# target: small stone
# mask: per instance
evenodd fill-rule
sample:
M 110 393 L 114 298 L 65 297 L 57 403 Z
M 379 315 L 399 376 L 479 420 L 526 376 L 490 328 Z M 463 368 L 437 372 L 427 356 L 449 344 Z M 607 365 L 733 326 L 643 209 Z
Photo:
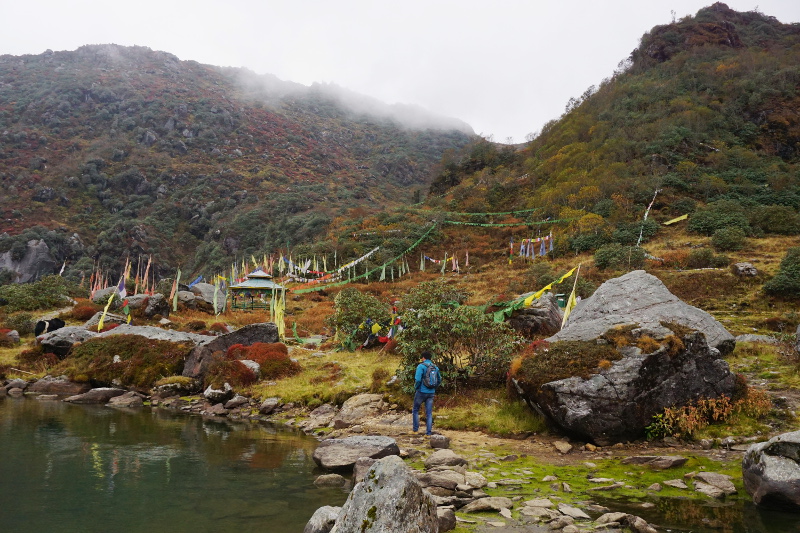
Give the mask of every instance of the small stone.
M 663 482 L 664 485 L 675 488 L 682 489 L 686 489 L 689 487 L 682 480 L 676 479 L 674 480 L 668 480 Z
M 704 450 L 708 450 L 712 448 L 713 446 L 713 441 L 710 439 L 701 439 L 699 443 L 702 449 Z
M 524 505 L 531 507 L 552 508 L 554 505 L 550 499 L 544 498 L 539 499 L 535 499 L 526 501 Z
M 661 485 L 658 483 L 654 483 L 648 487 L 648 490 L 656 492 L 660 492 L 662 489 Z
M 651 509 L 656 507 L 656 505 L 650 502 L 645 502 L 641 504 L 640 507 L 644 509 Z
M 586 443 L 584 446 L 584 448 L 588 451 L 593 452 L 597 450 L 597 446 L 594 445 L 590 443 Z
M 431 448 L 436 449 L 448 449 L 450 446 L 450 439 L 443 435 L 431 435 L 429 442 Z
M 552 475 L 549 475 L 542 478 L 542 482 L 548 482 L 557 481 L 557 477 Z
M 512 515 L 511 510 L 506 508 L 502 508 L 499 512 L 500 515 L 507 519 L 511 519 Z
M 314 486 L 339 487 L 343 486 L 346 482 L 346 479 L 342 476 L 338 474 L 325 474 L 317 477 L 314 482 Z
M 581 520 L 589 520 L 591 519 L 586 513 L 579 509 L 575 507 L 566 504 L 560 503 L 558 506 L 558 510 L 563 514 L 570 517 Z
M 494 527 L 503 527 L 507 524 L 505 522 L 493 521 L 488 521 L 487 524 Z
M 574 449 L 572 445 L 565 441 L 557 441 L 552 444 L 561 454 L 567 454 Z
M 565 482 L 563 482 L 562 485 L 562 491 L 566 493 L 571 493 L 572 491 L 570 485 Z

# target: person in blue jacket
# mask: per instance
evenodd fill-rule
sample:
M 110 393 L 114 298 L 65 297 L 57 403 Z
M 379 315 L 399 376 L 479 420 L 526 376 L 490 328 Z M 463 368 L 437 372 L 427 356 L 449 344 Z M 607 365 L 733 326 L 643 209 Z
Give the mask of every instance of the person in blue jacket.
M 432 415 L 433 403 L 435 393 L 435 389 L 426 387 L 423 382 L 423 377 L 428 366 L 432 365 L 430 352 L 425 351 L 421 354 L 422 362 L 417 366 L 415 374 L 415 393 L 412 412 L 412 428 L 414 433 L 419 432 L 419 408 L 424 401 L 426 416 L 426 435 L 432 435 L 432 423 L 433 419 Z

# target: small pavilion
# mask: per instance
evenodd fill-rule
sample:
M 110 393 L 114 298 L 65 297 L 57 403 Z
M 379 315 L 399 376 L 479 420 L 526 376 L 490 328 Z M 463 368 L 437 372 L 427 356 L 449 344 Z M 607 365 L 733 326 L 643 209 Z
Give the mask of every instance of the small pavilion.
M 231 309 L 236 310 L 269 309 L 271 300 L 274 292 L 282 290 L 286 288 L 272 281 L 272 276 L 259 268 L 247 275 L 245 280 L 235 285 L 229 287 L 231 295 Z

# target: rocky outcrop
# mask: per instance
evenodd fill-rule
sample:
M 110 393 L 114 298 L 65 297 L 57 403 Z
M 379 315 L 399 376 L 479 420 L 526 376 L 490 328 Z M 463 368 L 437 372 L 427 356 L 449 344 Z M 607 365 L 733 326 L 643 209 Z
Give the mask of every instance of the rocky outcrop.
M 333 527 L 338 516 L 341 510 L 341 507 L 324 506 L 315 511 L 311 518 L 304 528 L 303 533 L 329 533 Z
M 127 318 L 122 315 L 111 313 L 107 313 L 103 319 L 104 326 L 107 326 L 111 324 L 116 324 L 121 325 L 127 323 Z M 103 311 L 99 311 L 84 323 L 83 327 L 88 330 L 96 331 L 100 321 L 101 317 L 103 317 Z
M 109 295 L 113 293 L 117 292 L 117 287 L 112 286 L 97 290 L 92 296 L 92 301 L 97 304 L 105 304 Z M 114 305 L 112 302 L 112 306 Z
M 152 340 L 167 341 L 175 343 L 184 343 L 198 345 L 206 343 L 216 338 L 211 336 L 202 335 L 194 333 L 169 330 L 151 326 L 135 326 L 127 324 L 123 324 L 111 330 L 98 334 L 97 337 L 106 337 L 116 335 L 137 335 Z
M 742 468 L 744 487 L 758 506 L 789 509 L 795 511 L 800 511 L 800 431 L 795 431 L 777 436 L 766 442 L 755 444 L 749 447 L 742 460 Z
M 157 293 L 150 296 L 144 308 L 143 315 L 149 319 L 156 315 L 160 315 L 165 318 L 169 316 L 171 311 L 171 304 L 163 294 Z
M 208 401 L 214 404 L 223 404 L 233 398 L 234 394 L 234 391 L 230 384 L 226 382 L 221 389 L 216 389 L 209 385 L 204 392 L 203 395 Z
M 214 302 L 215 285 L 200 282 L 189 288 L 195 298 L 195 304 L 198 309 L 211 313 L 215 313 Z M 217 302 L 216 313 L 223 312 L 227 295 L 226 291 L 217 291 Z
M 68 397 L 63 401 L 78 404 L 106 404 L 114 397 L 122 395 L 126 393 L 125 389 L 109 388 L 94 388 L 85 393 Z
M 385 436 L 352 436 L 340 439 L 328 439 L 322 441 L 313 453 L 313 460 L 321 467 L 327 470 L 340 471 L 351 471 L 359 458 L 366 457 L 377 459 L 393 455 L 399 455 L 400 451 L 395 440 Z
M 277 327 L 274 323 L 259 323 L 245 326 L 231 333 L 214 337 L 206 337 L 209 341 L 198 345 L 190 352 L 184 365 L 183 376 L 202 380 L 210 363 L 217 358 L 223 357 L 228 348 L 236 344 L 248 346 L 258 342 L 269 343 L 279 342 Z
M 329 426 L 337 412 L 336 407 L 331 404 L 323 404 L 309 413 L 309 417 L 305 420 L 301 421 L 298 425 L 301 429 L 308 431 L 313 431 L 317 429 Z
M 522 308 L 514 311 L 507 323 L 521 335 L 527 338 L 531 338 L 537 335 L 551 335 L 556 333 L 560 330 L 563 315 L 557 303 L 554 294 L 547 292 L 541 298 L 534 300 L 531 306 Z M 530 293 L 520 296 L 525 297 L 533 293 Z
M 335 428 L 343 428 L 360 423 L 363 419 L 378 416 L 384 407 L 383 396 L 379 394 L 359 394 L 351 397 L 344 402 L 338 414 L 334 417 L 332 421 Z
M 111 407 L 130 408 L 143 407 L 143 399 L 142 395 L 132 391 L 129 392 L 113 397 L 108 401 L 107 405 Z
M 29 392 L 40 394 L 79 395 L 88 391 L 92 387 L 87 383 L 79 383 L 71 381 L 64 376 L 56 377 L 46 376 L 38 380 L 29 387 Z
M 719 350 L 722 355 L 730 353 L 735 345 L 734 337 L 708 313 L 683 302 L 669 291 L 658 278 L 641 270 L 637 270 L 607 281 L 600 286 L 595 293 L 572 312 L 564 328 L 558 333 L 549 338 L 550 342 L 569 340 L 591 340 L 596 339 L 615 326 L 638 324 L 639 328 L 656 337 L 663 337 L 672 333 L 662 322 L 672 322 L 703 333 L 709 345 Z
M 665 345 L 647 355 L 634 345 L 620 349 L 621 359 L 610 363 L 607 369 L 598 368 L 588 378 L 574 377 L 548 382 L 537 388 L 527 386 L 523 376 L 515 379 L 518 390 L 529 404 L 547 416 L 550 421 L 569 434 L 592 441 L 599 445 L 608 445 L 641 437 L 654 416 L 667 407 L 684 405 L 699 397 L 713 398 L 723 395 L 731 396 L 735 386 L 735 375 L 730 372 L 727 362 L 719 358 L 719 352 L 710 348 L 701 333 L 693 333 L 682 338 L 681 349 L 673 351 Z
M 377 461 L 370 469 L 364 481 L 356 485 L 339 513 L 331 533 L 361 533 L 368 531 L 387 533 L 436 533 L 439 529 L 439 522 L 436 505 L 430 494 L 424 491 L 400 457 L 392 456 Z
M 52 353 L 63 359 L 67 355 L 74 344 L 86 341 L 97 336 L 97 333 L 89 331 L 83 327 L 79 326 L 68 326 L 52 332 L 44 334 L 37 338 L 38 341 L 46 353 Z
M 14 274 L 13 282 L 18 283 L 26 283 L 33 282 L 44 276 L 55 273 L 56 269 L 56 265 L 50 254 L 49 248 L 44 240 L 29 240 L 24 255 L 18 260 L 14 259 L 10 250 L 0 254 L 0 271 L 6 270 Z

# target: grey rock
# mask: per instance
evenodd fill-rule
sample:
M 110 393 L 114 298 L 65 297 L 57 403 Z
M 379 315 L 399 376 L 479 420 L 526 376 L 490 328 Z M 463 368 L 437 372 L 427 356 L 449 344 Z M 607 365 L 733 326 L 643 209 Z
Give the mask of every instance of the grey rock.
M 450 447 L 450 439 L 443 435 L 431 435 L 429 442 L 430 447 L 436 449 L 446 449 Z
M 212 405 L 205 410 L 204 413 L 211 416 L 221 416 L 223 417 L 228 416 L 229 412 L 224 406 L 223 403 L 217 403 Z
M 597 518 L 595 521 L 598 524 L 607 524 L 613 522 L 617 523 L 621 523 L 627 515 L 627 513 L 617 512 L 609 512 L 611 513 L 606 513 Z
M 450 449 L 439 449 L 429 456 L 424 462 L 426 469 L 431 469 L 438 466 L 459 466 L 466 465 L 467 463 L 466 459 L 456 454 Z
M 699 481 L 695 480 L 694 483 L 695 490 L 710 497 L 719 499 L 723 498 L 725 494 L 723 490 L 715 486 Z
M 484 512 L 493 511 L 498 512 L 504 508 L 509 509 L 513 507 L 513 503 L 511 499 L 503 497 L 488 497 L 476 500 L 460 509 L 463 513 L 478 512 Z
M 334 427 L 342 428 L 347 427 L 368 418 L 378 416 L 384 408 L 383 396 L 379 394 L 360 394 L 351 397 L 345 401 L 337 415 L 333 418 Z
M 20 336 L 18 330 L 12 330 L 7 332 L 4 336 L 6 342 L 15 345 L 20 343 Z
M 104 326 L 112 324 L 125 324 L 127 320 L 125 316 L 108 312 L 110 313 L 105 313 Z M 101 317 L 103 317 L 103 311 L 99 311 L 83 324 L 83 328 L 92 331 L 96 331 Z
M 16 378 L 9 381 L 4 387 L 8 391 L 15 388 L 21 389 L 24 391 L 28 386 L 28 382 L 22 379 Z
M 107 301 L 107 297 L 112 293 L 116 293 L 118 288 L 113 286 L 97 290 L 92 297 L 92 301 L 97 304 L 105 303 Z
M 561 515 L 548 523 L 548 528 L 552 530 L 559 530 L 565 528 L 574 524 L 575 519 L 569 516 Z
M 190 352 L 184 365 L 183 376 L 202 380 L 209 364 L 213 361 L 223 357 L 228 348 L 236 344 L 241 344 L 248 346 L 258 342 L 269 343 L 279 342 L 277 327 L 274 323 L 258 323 L 245 326 L 231 333 L 214 337 L 205 337 L 210 339 L 199 344 Z
M 260 377 L 260 365 L 255 361 L 244 359 L 239 361 L 250 370 L 256 377 Z
M 552 335 L 560 330 L 563 314 L 559 307 L 553 294 L 547 291 L 541 298 L 534 300 L 531 306 L 514 311 L 506 323 L 524 337 L 531 338 L 537 335 Z M 533 293 L 526 293 L 520 297 L 523 298 L 529 296 Z
M 621 464 L 631 464 L 647 466 L 654 470 L 663 470 L 681 466 L 686 463 L 688 459 L 686 457 L 678 456 L 631 456 L 623 459 Z
M 701 471 L 696 474 L 695 478 L 702 482 L 722 490 L 725 495 L 731 495 L 737 492 L 730 476 L 718 473 Z
M 141 395 L 133 391 L 129 391 L 117 396 L 113 397 L 108 401 L 107 405 L 113 407 L 134 408 L 143 406 L 143 399 Z
M 326 427 L 330 424 L 337 412 L 336 407 L 331 404 L 323 404 L 309 413 L 309 418 L 301 422 L 298 427 L 310 431 L 324 427 Z
M 37 338 L 43 349 L 47 353 L 52 353 L 63 359 L 67 355 L 74 344 L 84 342 L 98 335 L 97 333 L 91 332 L 80 326 L 69 326 L 44 334 Z
M 201 282 L 190 287 L 190 291 L 194 294 L 197 307 L 202 310 L 212 313 L 218 313 L 223 312 L 227 295 L 226 291 L 217 291 L 217 306 L 215 311 L 214 304 L 214 298 L 215 286 L 211 284 Z
M 44 240 L 28 240 L 25 252 L 21 259 L 15 261 L 10 250 L 0 254 L 0 271 L 4 270 L 10 272 L 14 275 L 12 283 L 28 283 L 33 282 L 45 276 L 56 272 L 56 264 L 51 256 L 49 248 Z
M 268 415 L 272 413 L 276 409 L 280 403 L 280 398 L 275 397 L 271 397 L 264 400 L 259 408 L 259 412 L 263 415 Z
M 744 487 L 758 506 L 788 509 L 794 511 L 800 510 L 800 430 L 776 436 L 765 442 L 751 445 L 742 458 L 742 468 Z
M 558 510 L 563 514 L 571 517 L 578 520 L 591 520 L 590 516 L 588 515 L 580 509 L 563 503 L 558 503 Z
M 362 533 L 366 531 L 390 533 L 410 532 L 421 533 L 437 533 L 439 526 L 436 506 L 432 497 L 421 487 L 402 460 L 396 456 L 381 458 L 372 466 L 364 481 L 358 484 L 350 494 L 337 519 L 331 533 Z
M 572 312 L 564 328 L 547 340 L 551 342 L 562 340 L 591 340 L 599 337 L 614 326 L 636 324 L 658 336 L 665 336 L 671 334 L 670 330 L 660 324 L 664 321 L 680 324 L 703 333 L 709 345 L 719 350 L 722 355 L 726 355 L 732 351 L 735 345 L 734 337 L 716 320 L 706 312 L 685 303 L 670 292 L 658 278 L 640 269 L 607 281 L 601 285 L 593 295 Z
M 177 291 L 177 297 L 179 305 L 183 304 L 182 305 L 190 309 L 196 309 L 197 305 L 195 295 L 190 291 L 184 291 L 180 290 L 182 291 Z
M 758 271 L 756 267 L 751 263 L 747 262 L 741 262 L 735 263 L 732 267 L 732 271 L 735 275 L 743 277 L 754 277 L 758 275 Z
M 376 461 L 377 460 L 372 458 L 366 457 L 362 457 L 357 459 L 354 465 L 353 472 L 353 484 L 358 483 L 364 480 L 364 478 L 369 470 Z
M 488 483 L 487 479 L 481 474 L 476 472 L 465 472 L 465 482 L 470 486 L 476 489 L 485 488 Z
M 164 384 L 154 387 L 154 394 L 160 397 L 165 398 L 172 396 L 185 396 L 199 392 L 201 389 L 202 383 L 196 380 L 191 380 L 186 383 L 177 382 Z
M 48 375 L 38 380 L 30 386 L 29 392 L 44 394 L 77 395 L 87 392 L 92 387 L 87 383 L 79 383 L 71 381 L 64 376 L 54 377 Z
M 526 506 L 521 509 L 520 512 L 522 515 L 534 518 L 540 520 L 545 520 L 547 521 L 555 519 L 562 516 L 559 512 L 551 509 L 540 507 L 530 507 Z
M 24 390 L 20 388 L 16 387 L 7 390 L 7 395 L 17 397 L 25 395 L 24 394 Z
M 736 337 L 735 339 L 737 343 L 744 342 L 759 343 L 763 344 L 776 345 L 780 345 L 780 340 L 774 337 L 766 335 L 747 334 L 743 334 Z
M 457 486 L 465 484 L 465 476 L 457 472 L 450 470 L 439 470 L 441 471 L 425 472 L 417 472 L 416 475 L 418 480 L 422 486 L 427 488 L 432 487 L 439 487 L 451 490 L 456 490 Z
M 79 404 L 107 404 L 113 397 L 123 395 L 126 391 L 122 389 L 112 388 L 94 388 L 82 394 L 71 396 L 62 401 Z
M 383 436 L 353 436 L 340 439 L 328 439 L 321 442 L 314 452 L 312 457 L 319 466 L 328 470 L 352 470 L 357 460 L 362 457 L 367 457 L 378 459 L 392 455 L 399 455 L 399 449 L 394 439 Z
M 214 389 L 210 384 L 203 393 L 203 396 L 210 402 L 216 404 L 223 404 L 234 397 L 234 391 L 230 384 L 226 382 L 221 389 Z
M 233 409 L 249 404 L 249 398 L 238 394 L 237 394 L 223 405 L 227 409 Z
M 315 479 L 314 484 L 316 486 L 337 487 L 341 487 L 345 485 L 346 479 L 342 476 L 338 474 L 333 473 L 331 474 L 324 474 L 319 476 Z
M 567 454 L 574 449 L 572 445 L 565 441 L 554 441 L 553 446 L 562 454 Z
M 145 317 L 150 318 L 156 315 L 160 315 L 165 318 L 169 316 L 171 311 L 171 305 L 167 298 L 162 293 L 157 293 L 150 296 L 147 301 L 144 311 Z
M 657 482 L 652 484 L 648 487 L 648 490 L 655 492 L 659 492 L 662 490 L 662 486 L 658 483 Z
M 657 533 L 656 529 L 648 524 L 645 520 L 640 517 L 631 514 L 627 514 L 622 521 L 622 525 L 626 525 L 635 533 Z
M 183 332 L 163 329 L 151 326 L 136 326 L 127 324 L 123 324 L 113 329 L 99 334 L 98 337 L 106 337 L 116 335 L 136 335 L 153 340 L 167 341 L 175 343 L 184 343 L 194 345 L 201 345 L 217 338 L 210 336 L 187 332 Z
M 333 527 L 337 517 L 341 511 L 341 507 L 324 506 L 317 509 L 305 527 L 303 533 L 329 533 Z
M 673 480 L 667 480 L 663 482 L 664 485 L 675 488 L 682 489 L 687 489 L 689 485 L 685 485 L 687 484 L 681 480 L 677 479 Z
M 456 517 L 454 512 L 452 508 L 447 508 L 437 507 L 437 516 L 439 524 L 438 531 L 441 533 L 455 529 L 456 525 Z
M 555 506 L 550 499 L 546 498 L 541 498 L 525 501 L 525 505 L 531 507 L 552 508 Z
M 644 354 L 636 347 L 621 348 L 622 359 L 613 362 L 611 367 L 586 378 L 572 377 L 546 383 L 537 389 L 527 388 L 524 380 L 515 382 L 528 403 L 534 405 L 554 423 L 567 433 L 603 446 L 636 439 L 642 437 L 653 416 L 662 412 L 667 407 L 684 405 L 698 397 L 716 397 L 733 394 L 735 386 L 735 376 L 730 370 L 727 362 L 719 357 L 719 352 L 709 347 L 701 332 L 683 336 L 684 349 L 671 356 L 665 346 L 650 354 Z

